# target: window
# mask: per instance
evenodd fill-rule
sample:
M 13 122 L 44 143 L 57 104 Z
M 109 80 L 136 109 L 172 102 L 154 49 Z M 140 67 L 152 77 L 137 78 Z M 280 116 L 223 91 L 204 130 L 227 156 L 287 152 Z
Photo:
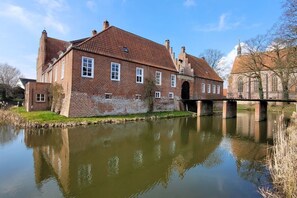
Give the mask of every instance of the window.
M 135 97 L 136 100 L 141 100 L 141 95 L 140 94 L 136 94 Z
M 278 80 L 276 75 L 275 74 L 272 78 L 272 91 L 278 91 Z
M 56 83 L 57 80 L 58 70 L 58 66 L 56 64 L 55 72 L 55 76 L 54 79 Z
M 211 85 L 209 84 L 207 84 L 207 93 L 211 93 Z
M 205 83 L 202 83 L 201 86 L 201 92 L 204 93 L 205 93 Z
M 171 87 L 176 87 L 176 75 L 172 74 L 171 75 Z
M 254 79 L 254 92 L 258 92 L 259 90 L 259 80 L 258 79 Z
M 37 94 L 36 97 L 36 102 L 45 102 L 45 95 L 43 94 Z
M 238 92 L 243 92 L 243 81 L 241 77 L 239 77 L 237 83 L 238 88 Z
M 111 80 L 118 81 L 120 81 L 120 64 L 116 63 L 113 63 L 112 61 L 111 66 Z
M 138 68 L 137 66 L 136 71 L 136 83 L 143 83 L 143 68 Z
M 161 98 L 161 92 L 160 91 L 156 91 L 155 94 L 155 98 Z
M 217 94 L 220 94 L 220 85 L 217 85 Z
M 170 99 L 174 99 L 174 93 L 173 92 L 169 92 L 168 96 Z
M 213 94 L 217 93 L 216 92 L 216 85 L 212 85 L 213 90 Z
M 112 94 L 110 93 L 105 93 L 105 99 L 112 99 Z
M 64 77 L 64 73 L 65 61 L 63 59 L 61 67 L 61 79 L 65 78 Z
M 49 83 L 52 83 L 52 71 L 51 71 L 48 73 L 49 77 Z
M 82 58 L 82 65 L 81 76 L 84 77 L 93 78 L 94 74 L 94 60 L 93 58 L 83 57 Z
M 162 73 L 158 71 L 156 71 L 155 78 L 156 85 L 161 85 L 161 83 Z

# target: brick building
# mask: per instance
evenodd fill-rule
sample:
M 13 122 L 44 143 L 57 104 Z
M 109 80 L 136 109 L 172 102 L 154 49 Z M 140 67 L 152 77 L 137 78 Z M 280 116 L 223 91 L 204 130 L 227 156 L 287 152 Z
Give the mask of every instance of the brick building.
M 49 84 L 55 85 L 58 84 L 62 86 L 64 95 L 59 110 L 60 114 L 69 117 L 73 117 L 140 113 L 148 111 L 148 105 L 145 99 L 146 83 L 146 78 L 155 82 L 154 94 L 154 111 L 163 111 L 180 109 L 179 99 L 217 98 L 222 96 L 223 81 L 204 60 L 185 53 L 185 46 L 182 50 L 177 59 L 176 59 L 168 40 L 162 45 L 136 35 L 113 26 L 109 26 L 109 22 L 105 21 L 101 32 L 93 31 L 90 37 L 68 42 L 49 37 L 44 29 L 42 33 L 37 61 L 37 83 L 30 82 L 26 86 L 26 101 L 25 103 L 27 111 L 42 110 L 49 108 L 49 99 L 51 92 Z M 35 88 L 44 83 L 44 89 L 48 89 L 48 93 L 42 92 Z
M 259 78 L 253 77 L 255 72 L 260 73 L 261 81 L 263 92 L 264 99 L 283 99 L 283 91 L 281 81 L 279 77 L 272 71 L 266 67 L 262 66 L 263 65 L 269 66 L 271 68 L 276 70 L 278 66 L 275 64 L 279 63 L 277 61 L 276 52 L 271 51 L 260 53 L 258 57 L 254 56 L 254 59 L 250 54 L 241 54 L 241 48 L 240 43 L 237 50 L 237 56 L 234 61 L 230 75 L 228 80 L 229 82 L 227 96 L 229 98 L 259 99 Z M 289 86 L 289 98 L 296 98 L 297 92 L 296 78 L 292 74 Z M 281 57 L 284 59 L 292 52 L 281 51 L 282 55 Z M 260 63 L 255 64 L 255 58 Z

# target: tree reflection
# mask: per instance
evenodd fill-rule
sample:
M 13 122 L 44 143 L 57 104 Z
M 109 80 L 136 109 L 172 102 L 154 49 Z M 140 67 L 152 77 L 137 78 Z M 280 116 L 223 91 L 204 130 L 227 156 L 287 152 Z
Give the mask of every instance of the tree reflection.
M 221 159 L 222 153 L 220 150 L 215 150 L 214 152 L 210 154 L 208 158 L 202 163 L 203 166 L 207 168 L 212 168 L 216 166 L 217 166 L 223 162 L 222 157 Z
M 19 133 L 19 131 L 14 129 L 14 128 L 8 125 L 0 125 L 0 145 L 4 145 L 9 143 L 16 139 Z
M 237 171 L 240 177 L 248 181 L 253 183 L 257 186 L 264 185 L 262 184 L 267 184 L 270 178 L 268 170 L 266 166 L 262 164 L 264 163 L 260 161 L 236 160 Z

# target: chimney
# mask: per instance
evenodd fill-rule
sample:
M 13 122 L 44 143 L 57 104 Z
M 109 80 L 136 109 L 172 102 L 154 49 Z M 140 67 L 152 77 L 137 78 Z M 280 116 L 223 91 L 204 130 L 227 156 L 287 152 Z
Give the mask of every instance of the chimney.
M 182 46 L 181 48 L 181 52 L 184 53 L 185 53 L 185 46 Z
M 167 50 L 170 50 L 170 42 L 167 38 L 167 40 L 165 40 L 165 46 Z
M 107 29 L 109 27 L 109 23 L 106 19 L 103 23 L 103 30 Z
M 97 33 L 98 32 L 94 29 L 92 32 L 92 36 L 96 35 Z
M 46 30 L 43 30 L 42 33 L 42 37 L 47 38 L 47 34 Z

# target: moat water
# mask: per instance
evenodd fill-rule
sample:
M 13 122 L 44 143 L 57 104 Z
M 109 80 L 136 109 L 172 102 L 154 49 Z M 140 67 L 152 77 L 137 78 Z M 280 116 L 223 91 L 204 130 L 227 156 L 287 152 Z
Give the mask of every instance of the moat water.
M 265 163 L 267 148 L 272 142 L 273 131 L 277 128 L 278 114 L 269 114 L 267 122 L 254 122 L 254 113 L 246 112 L 240 112 L 237 118 L 224 120 L 219 116 L 195 118 L 181 118 L 134 122 L 122 124 L 105 124 L 94 126 L 61 129 L 17 130 L 9 126 L 0 126 L 0 197 L 112 197 L 254 197 L 259 197 L 258 188 L 262 186 L 270 186 L 270 178 Z

